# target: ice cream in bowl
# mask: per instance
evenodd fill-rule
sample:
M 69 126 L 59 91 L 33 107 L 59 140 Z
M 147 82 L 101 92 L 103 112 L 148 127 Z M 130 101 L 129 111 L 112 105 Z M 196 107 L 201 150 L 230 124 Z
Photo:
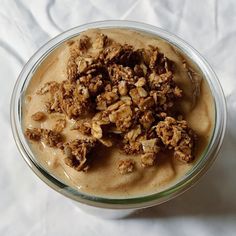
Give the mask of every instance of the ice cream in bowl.
M 11 111 L 12 130 L 18 147 L 23 157 L 37 175 L 52 188 L 75 201 L 86 212 L 105 217 L 122 217 L 138 209 L 160 204 L 180 194 L 193 185 L 208 168 L 216 157 L 224 136 L 226 119 L 226 113 L 224 96 L 216 76 L 202 56 L 181 39 L 156 27 L 140 23 L 124 21 L 105 21 L 87 24 L 69 30 L 54 38 L 37 51 L 23 69 L 18 79 L 12 96 Z

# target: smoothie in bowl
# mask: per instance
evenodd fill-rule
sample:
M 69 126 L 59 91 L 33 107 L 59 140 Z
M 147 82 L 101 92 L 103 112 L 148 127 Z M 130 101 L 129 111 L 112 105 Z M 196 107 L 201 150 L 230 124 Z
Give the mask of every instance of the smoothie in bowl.
M 186 182 L 186 189 L 202 171 L 213 159 L 223 138 L 225 111 L 223 106 L 223 116 L 220 127 L 214 88 L 206 73 L 196 61 L 176 44 L 161 35 L 134 28 L 122 27 L 101 27 L 86 30 L 61 41 L 42 58 L 36 64 L 21 95 L 20 106 L 21 117 L 20 122 L 22 137 L 33 160 L 37 164 L 40 175 L 44 172 L 56 181 L 65 186 L 62 192 L 76 201 L 103 208 L 137 208 L 158 204 L 156 196 L 162 197 L 162 203 L 172 194 L 177 195 L 175 191 L 181 189 Z M 215 131 L 222 133 L 216 137 Z M 53 181 L 49 181 L 50 186 L 54 185 Z M 220 101 L 224 104 L 223 96 Z M 213 152 L 210 159 L 209 152 Z M 213 139 L 218 139 L 218 143 Z

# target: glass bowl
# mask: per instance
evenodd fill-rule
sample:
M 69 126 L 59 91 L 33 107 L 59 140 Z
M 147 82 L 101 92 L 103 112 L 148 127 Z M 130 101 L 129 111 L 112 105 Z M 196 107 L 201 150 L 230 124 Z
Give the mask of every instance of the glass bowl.
M 71 29 L 62 33 L 48 42 L 35 53 L 26 64 L 19 76 L 15 85 L 11 101 L 11 123 L 13 135 L 18 148 L 21 154 L 27 163 L 34 172 L 42 180 L 52 188 L 67 197 L 77 202 L 81 208 L 88 212 L 93 214 L 110 218 L 122 217 L 137 209 L 144 208 L 160 204 L 169 200 L 184 192 L 194 184 L 207 170 L 214 161 L 221 146 L 224 136 L 226 124 L 226 108 L 224 95 L 217 77 L 205 59 L 194 49 L 184 41 L 176 36 L 164 30 L 147 24 L 129 21 L 103 21 L 85 24 Z M 40 165 L 31 150 L 28 143 L 25 138 L 22 127 L 22 100 L 25 91 L 35 71 L 42 61 L 55 49 L 63 42 L 78 35 L 82 32 L 91 28 L 120 28 L 131 29 L 155 35 L 164 39 L 178 48 L 196 63 L 204 75 L 210 87 L 214 101 L 215 111 L 215 125 L 211 139 L 207 147 L 192 169 L 175 184 L 164 191 L 145 196 L 125 198 L 108 198 L 95 196 L 83 193 L 69 186 L 54 176 L 47 170 Z

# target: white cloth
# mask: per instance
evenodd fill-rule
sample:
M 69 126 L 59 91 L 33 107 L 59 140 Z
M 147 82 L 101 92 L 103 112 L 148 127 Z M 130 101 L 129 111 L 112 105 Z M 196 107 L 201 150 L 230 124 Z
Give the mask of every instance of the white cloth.
M 26 235 L 42 236 L 47 235 L 137 235 L 182 235 L 215 235 L 236 235 L 236 123 L 236 44 L 236 1 L 232 0 L 221 1 L 201 0 L 190 1 L 180 0 L 176 1 L 148 0 L 121 0 L 117 1 L 101 0 L 78 1 L 72 0 L 63 1 L 47 0 L 35 1 L 19 0 L 0 0 L 0 154 L 0 236 Z M 122 220 L 104 220 L 93 217 L 79 211 L 69 200 L 52 190 L 36 177 L 20 156 L 13 139 L 11 132 L 9 118 L 10 97 L 16 80 L 24 64 L 35 51 L 48 40 L 66 29 L 88 22 L 108 19 L 124 19 L 140 21 L 152 24 L 168 30 L 183 38 L 203 54 L 215 70 L 222 84 L 227 100 L 229 118 L 228 131 L 223 148 L 215 164 L 196 186 L 179 197 L 165 204 L 146 210 L 139 214 Z

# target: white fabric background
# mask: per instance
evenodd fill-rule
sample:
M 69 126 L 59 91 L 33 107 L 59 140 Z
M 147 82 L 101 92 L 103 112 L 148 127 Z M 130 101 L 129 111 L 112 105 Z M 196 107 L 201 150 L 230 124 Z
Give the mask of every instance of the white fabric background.
M 16 0 L 0 0 L 0 143 L 0 235 L 35 235 L 115 235 L 165 235 L 202 235 L 236 235 L 236 101 L 236 1 L 232 0 L 219 1 L 215 0 L 178 1 L 124 0 L 115 1 L 97 0 L 82 1 L 70 0 L 63 1 L 45 0 L 38 1 Z M 224 145 L 216 162 L 199 184 L 181 196 L 165 204 L 146 210 L 142 213 L 122 220 L 106 220 L 98 219 L 80 212 L 70 201 L 52 190 L 36 177 L 25 163 L 17 150 L 11 134 L 9 115 L 10 96 L 17 77 L 24 64 L 35 51 L 48 40 L 64 30 L 87 22 L 107 19 L 126 19 L 140 21 L 152 24 L 168 30 L 183 38 L 203 54 L 212 66 L 218 75 L 224 90 L 227 100 L 229 118 L 228 129 Z

